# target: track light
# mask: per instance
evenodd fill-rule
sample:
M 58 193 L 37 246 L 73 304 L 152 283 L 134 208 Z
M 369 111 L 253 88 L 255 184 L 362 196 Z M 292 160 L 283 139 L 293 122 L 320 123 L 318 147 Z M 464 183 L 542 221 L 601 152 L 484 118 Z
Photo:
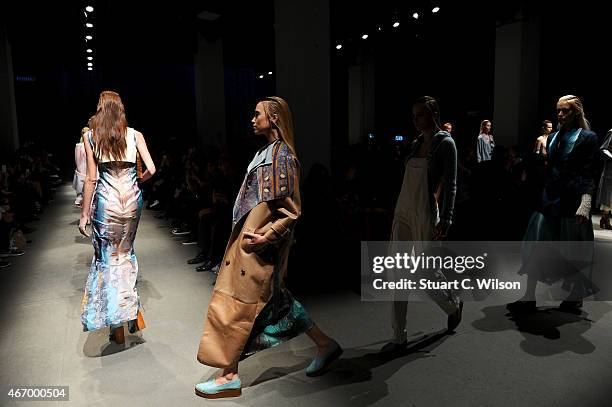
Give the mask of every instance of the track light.
M 91 23 L 87 23 L 85 24 L 87 28 L 93 28 L 93 24 Z
M 419 18 L 419 14 L 416 12 L 411 16 L 415 19 L 418 19 Z
M 86 11 L 91 13 L 92 11 L 93 13 L 94 9 L 92 6 L 87 6 L 85 9 Z
M 365 40 L 369 37 L 368 34 L 363 34 L 361 38 L 364 40 Z
M 401 22 L 397 21 L 393 23 L 393 27 L 395 28 L 399 27 L 400 23 Z
M 86 52 L 88 53 L 92 53 L 92 49 L 87 49 Z
M 87 71 L 91 71 L 94 69 L 91 67 L 86 68 L 89 70 Z
M 88 35 L 84 38 L 87 40 L 92 40 L 92 36 L 90 35 Z
M 87 59 L 87 60 L 92 61 L 93 59 L 93 57 L 92 56 L 88 56 Z
M 434 7 L 432 10 L 432 13 L 436 13 L 440 11 L 440 7 L 436 7 L 438 6 Z
M 342 44 L 337 44 L 336 47 L 337 51 L 338 50 L 342 49 Z

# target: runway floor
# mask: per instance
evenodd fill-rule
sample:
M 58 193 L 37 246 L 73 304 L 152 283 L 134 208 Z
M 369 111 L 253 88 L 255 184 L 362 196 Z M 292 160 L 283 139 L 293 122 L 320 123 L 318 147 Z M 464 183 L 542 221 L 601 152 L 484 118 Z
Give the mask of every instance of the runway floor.
M 363 302 L 357 294 L 350 291 L 300 298 L 316 323 L 344 346 L 345 354 L 326 375 L 308 379 L 303 370 L 315 353 L 314 346 L 305 335 L 249 358 L 240 367 L 244 394 L 238 399 L 215 401 L 215 405 L 290 406 L 601 406 L 610 405 L 612 370 L 612 303 L 601 301 L 587 302 L 582 316 L 565 314 L 548 306 L 522 324 L 507 317 L 503 304 L 466 302 L 463 321 L 454 335 L 442 335 L 447 319 L 432 302 L 410 303 L 408 319 L 410 351 L 398 358 L 384 358 L 377 352 L 391 335 L 389 303 Z M 198 273 L 185 261 L 196 253 L 196 246 L 182 246 L 169 232 L 166 222 L 154 218 L 152 212 L 144 209 L 135 244 L 140 267 L 139 290 L 148 326 L 140 337 L 128 337 L 126 347 L 108 344 L 107 329 L 84 334 L 79 320 L 83 289 L 92 255 L 91 241 L 80 237 L 77 228 L 79 212 L 72 204 L 74 197 L 71 187 L 62 186 L 40 221 L 31 224 L 36 230 L 24 256 L 11 259 L 13 266 L 0 270 L 0 382 L 3 386 L 69 385 L 71 399 L 66 402 L 15 402 L 0 394 L 0 405 L 57 406 L 196 406 L 211 403 L 194 395 L 194 384 L 212 376 L 216 371 L 196 362 L 196 353 L 212 288 L 212 274 Z M 610 239 L 610 231 L 596 231 L 598 240 Z

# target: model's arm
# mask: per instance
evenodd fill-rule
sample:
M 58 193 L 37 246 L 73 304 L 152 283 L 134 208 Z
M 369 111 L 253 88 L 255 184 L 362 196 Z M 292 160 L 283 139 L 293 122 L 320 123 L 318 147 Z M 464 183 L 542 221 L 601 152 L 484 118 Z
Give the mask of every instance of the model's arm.
M 541 149 L 543 145 L 543 143 L 541 137 L 538 137 L 536 140 L 534 148 L 534 153 L 539 154 Z
M 285 240 L 289 236 L 301 214 L 301 209 L 297 203 L 290 197 L 285 197 L 287 198 L 272 201 L 268 203 L 275 216 L 276 220 L 271 224 L 269 230 L 263 235 L 270 244 L 278 244 Z
M 251 245 L 270 244 L 277 245 L 284 241 L 289 236 L 301 214 L 301 206 L 298 187 L 299 183 L 299 171 L 297 162 L 293 156 L 288 156 L 286 164 L 287 174 L 287 179 L 292 181 L 287 183 L 287 187 L 289 188 L 288 195 L 283 198 L 281 198 L 266 202 L 272 215 L 272 222 L 265 226 L 260 233 L 254 233 L 244 232 L 247 236 L 251 237 Z
M 143 182 L 149 179 L 155 174 L 156 170 L 154 163 L 151 157 L 147 147 L 146 142 L 142 133 L 136 131 L 136 145 L 139 153 L 146 167 L 146 171 L 143 173 L 142 180 Z
M 445 238 L 448 230 L 452 223 L 457 186 L 456 182 L 457 178 L 457 152 L 455 144 L 452 139 L 446 138 L 439 147 L 442 148 L 441 154 L 443 161 L 442 184 L 443 192 L 442 212 L 440 215 L 440 221 L 437 228 L 437 238 Z
M 599 176 L 597 163 L 598 144 L 598 140 L 595 133 L 590 133 L 583 146 L 584 148 L 584 164 L 581 169 L 580 180 L 578 188 L 581 194 L 586 194 L 593 195 L 595 191 L 595 178 Z
M 598 151 L 597 136 L 593 133 L 589 133 L 583 144 L 584 153 L 583 160 L 584 164 L 581 168 L 581 172 L 577 174 L 578 178 L 577 187 L 578 191 L 581 195 L 581 202 L 576 212 L 577 219 L 578 223 L 583 223 L 590 222 L 591 202 L 595 187 L 595 183 L 594 179 L 597 174 L 596 155 Z
M 477 140 L 476 152 L 477 160 L 479 163 L 483 160 L 483 145 L 484 141 L 479 135 L 479 138 Z
M 80 221 L 79 222 L 79 232 L 85 236 L 89 236 L 85 229 L 90 217 L 91 205 L 93 193 L 97 179 L 97 165 L 94 158 L 93 152 L 89 143 L 88 140 L 84 144 L 87 163 L 86 177 L 83 189 L 83 197 Z

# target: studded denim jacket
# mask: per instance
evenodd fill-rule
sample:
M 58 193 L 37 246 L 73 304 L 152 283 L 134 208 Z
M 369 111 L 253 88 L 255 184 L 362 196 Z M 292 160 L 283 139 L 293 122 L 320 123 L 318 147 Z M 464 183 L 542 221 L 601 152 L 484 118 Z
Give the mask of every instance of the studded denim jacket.
M 258 152 L 250 165 L 236 199 L 233 210 L 233 227 L 252 209 L 260 203 L 284 198 L 293 195 L 298 179 L 298 164 L 296 159 L 287 144 L 280 140 L 276 140 L 269 145 L 265 149 Z

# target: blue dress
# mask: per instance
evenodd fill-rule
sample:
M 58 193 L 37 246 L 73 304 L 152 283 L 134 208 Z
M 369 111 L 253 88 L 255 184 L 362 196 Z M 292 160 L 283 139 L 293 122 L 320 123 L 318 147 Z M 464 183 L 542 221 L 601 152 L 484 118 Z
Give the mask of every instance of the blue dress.
M 94 253 L 85 288 L 81 321 L 85 331 L 95 330 L 108 326 L 116 326 L 136 319 L 140 304 L 136 286 L 138 271 L 138 264 L 133 245 L 142 210 L 142 195 L 137 180 L 137 172 L 135 162 L 135 131 L 128 127 L 126 161 L 106 161 L 98 160 L 98 168 L 99 176 L 93 197 L 91 213 L 92 237 Z M 88 138 L 94 152 L 95 143 L 90 131 Z
M 532 274 L 540 281 L 551 284 L 559 280 L 563 281 L 563 289 L 570 291 L 575 300 L 592 295 L 598 291 L 591 279 L 594 248 L 594 234 L 591 220 L 580 225 L 575 218 L 583 194 L 593 195 L 595 191 L 594 181 L 596 174 L 596 157 L 598 146 L 596 134 L 586 129 L 576 128 L 562 133 L 558 132 L 549 135 L 547 148 L 549 163 L 545 179 L 543 196 L 538 209 L 532 215 L 523 239 L 523 265 L 519 274 Z

